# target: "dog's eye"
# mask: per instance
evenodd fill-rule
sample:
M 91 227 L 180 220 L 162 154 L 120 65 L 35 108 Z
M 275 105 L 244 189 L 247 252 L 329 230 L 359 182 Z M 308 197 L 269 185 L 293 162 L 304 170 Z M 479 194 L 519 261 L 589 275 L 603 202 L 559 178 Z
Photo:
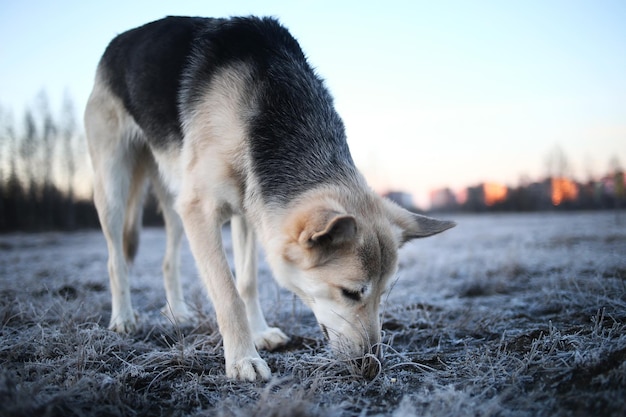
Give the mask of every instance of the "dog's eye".
M 361 301 L 362 291 L 355 291 L 344 288 L 341 288 L 342 295 L 346 298 L 347 298 L 354 301 Z

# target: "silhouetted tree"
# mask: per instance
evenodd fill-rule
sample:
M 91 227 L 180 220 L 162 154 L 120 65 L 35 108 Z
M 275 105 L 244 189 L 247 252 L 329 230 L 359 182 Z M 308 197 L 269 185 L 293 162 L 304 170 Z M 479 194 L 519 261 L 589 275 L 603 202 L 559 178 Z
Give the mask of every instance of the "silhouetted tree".
M 77 162 L 77 158 L 75 141 L 78 136 L 77 131 L 77 125 L 75 117 L 75 111 L 73 102 L 69 94 L 65 93 L 62 106 L 60 133 L 62 142 L 64 175 L 66 184 L 65 192 L 66 196 L 65 202 L 66 208 L 64 223 L 67 228 L 72 229 L 76 227 L 74 198 L 74 179 L 76 174 Z
M 33 105 L 24 112 L 22 129 L 15 129 L 13 123 L 4 111 L 0 111 L 0 231 L 56 229 L 72 229 L 76 227 L 93 227 L 98 225 L 96 213 L 91 201 L 81 201 L 77 199 L 74 190 L 74 180 L 76 176 L 78 161 L 86 158 L 85 147 L 76 122 L 73 104 L 68 94 L 63 99 L 61 118 L 53 117 L 46 93 L 39 93 Z
M 20 213 L 24 212 L 25 195 L 23 186 L 18 176 L 18 163 L 19 155 L 17 135 L 14 127 L 12 115 L 3 111 L 2 124 L 0 129 L 2 148 L 2 164 L 7 171 L 3 177 L 2 198 L 2 220 L 1 222 L 2 230 L 6 230 L 18 226 L 20 219 Z
M 54 221 L 54 213 L 55 195 L 57 190 L 54 184 L 54 173 L 53 171 L 54 153 L 58 130 L 54 122 L 51 112 L 48 98 L 45 92 L 41 91 L 37 97 L 37 110 L 41 125 L 41 133 L 40 138 L 41 144 L 38 148 L 38 158 L 39 162 L 38 167 L 39 171 L 36 175 L 40 189 L 38 209 L 38 220 L 44 225 L 51 225 Z
M 569 161 L 566 155 L 561 146 L 557 144 L 549 153 L 546 159 L 547 175 L 548 178 L 561 178 L 569 176 L 570 170 L 571 169 Z
M 34 225 L 37 223 L 35 215 L 35 206 L 38 199 L 38 187 L 36 175 L 37 169 L 37 161 L 36 157 L 37 153 L 38 132 L 34 116 L 30 109 L 25 111 L 24 119 L 24 131 L 23 135 L 19 141 L 19 153 L 21 165 L 21 186 L 23 190 L 24 198 L 21 202 L 23 207 L 18 207 L 18 224 L 23 224 Z
M 622 203 L 625 197 L 624 171 L 619 160 L 617 156 L 614 156 L 610 162 L 610 169 L 613 175 L 613 191 L 614 205 L 616 212 L 616 218 L 619 224 L 621 223 L 620 212 L 621 206 L 622 208 Z

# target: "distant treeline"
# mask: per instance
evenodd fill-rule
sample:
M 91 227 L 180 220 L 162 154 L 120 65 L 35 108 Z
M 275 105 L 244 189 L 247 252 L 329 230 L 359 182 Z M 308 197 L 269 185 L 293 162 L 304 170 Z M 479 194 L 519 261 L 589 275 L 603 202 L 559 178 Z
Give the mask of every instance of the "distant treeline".
M 557 144 L 548 154 L 546 160 L 546 173 L 544 179 L 537 181 L 532 181 L 523 176 L 517 186 L 509 186 L 498 183 L 483 183 L 469 187 L 457 193 L 447 188 L 432 191 L 430 196 L 431 202 L 431 210 L 438 211 L 488 212 L 509 211 L 515 212 L 557 210 L 594 210 L 617 209 L 626 207 L 625 174 L 617 155 L 612 157 L 605 175 L 598 178 L 593 176 L 588 172 L 588 180 L 584 182 L 574 180 L 570 163 L 562 148 Z
M 53 114 L 46 93 L 41 92 L 17 122 L 10 111 L 0 107 L 0 232 L 23 231 L 72 230 L 83 228 L 99 227 L 97 213 L 91 199 L 91 174 L 84 135 L 77 119 L 77 113 L 71 98 L 66 94 L 61 105 L 60 113 Z M 161 219 L 154 199 L 148 199 L 144 220 L 145 224 L 161 224 Z
M 500 184 L 486 183 L 466 188 L 462 193 L 455 193 L 449 189 L 438 190 L 431 195 L 433 211 L 492 212 L 512 211 L 513 212 L 559 210 L 595 210 L 618 209 L 626 207 L 626 202 L 624 188 L 624 173 L 619 170 L 612 174 L 608 174 L 602 178 L 582 183 L 563 177 L 555 177 L 532 183 L 509 187 Z
M 26 187 L 13 177 L 9 177 L 9 181 L 0 184 L 0 233 L 20 231 L 31 232 L 36 232 L 56 230 L 69 231 L 87 228 L 99 228 L 98 216 L 92 201 L 88 199 L 76 198 L 54 186 L 39 187 L 35 184 L 28 184 Z M 155 198 L 148 198 L 144 214 L 144 225 L 163 225 Z
M 507 188 L 506 196 L 501 199 L 490 204 L 485 204 L 483 186 L 472 187 L 468 188 L 466 201 L 457 207 L 462 210 L 471 212 L 492 211 L 533 211 L 556 210 L 603 210 L 623 207 L 624 194 L 623 189 L 623 173 L 620 172 L 614 175 L 608 175 L 599 180 L 581 183 L 565 178 L 549 178 L 539 182 Z
M 57 117 L 53 116 L 46 94 L 42 92 L 36 98 L 33 105 L 26 110 L 20 123 L 16 123 L 12 114 L 0 107 L 0 231 L 37 231 L 55 229 L 69 230 L 77 228 L 97 225 L 97 221 L 94 217 L 95 212 L 89 203 L 77 198 L 75 191 L 80 181 L 79 175 L 85 175 L 86 162 L 84 141 L 80 134 L 72 101 L 67 95 L 64 99 L 61 112 Z
M 70 195 L 54 186 L 48 185 L 41 187 L 36 184 L 23 184 L 14 176 L 10 176 L 8 180 L 0 185 L 0 232 L 23 231 L 74 230 L 79 228 L 98 227 L 98 218 L 91 201 L 75 199 Z

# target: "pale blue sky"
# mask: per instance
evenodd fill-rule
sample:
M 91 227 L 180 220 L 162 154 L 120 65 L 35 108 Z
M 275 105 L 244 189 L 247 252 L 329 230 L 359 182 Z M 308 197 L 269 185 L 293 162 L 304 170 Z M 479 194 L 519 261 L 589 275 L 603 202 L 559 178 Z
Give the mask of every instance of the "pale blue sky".
M 626 2 L 622 0 L 556 1 L 244 1 L 109 1 L 105 2 L 69 1 L 0 0 L 0 107 L 12 110 L 17 121 L 41 89 L 47 90 L 53 105 L 59 107 L 64 91 L 70 92 L 81 112 L 91 87 L 95 67 L 107 43 L 118 33 L 166 15 L 224 16 L 254 14 L 276 16 L 291 30 L 335 96 L 338 109 L 346 124 L 354 159 L 376 189 L 401 188 L 414 193 L 418 202 L 424 204 L 429 190 L 447 185 L 458 188 L 484 181 L 499 181 L 515 185 L 522 174 L 538 180 L 546 172 L 546 156 L 557 143 L 565 150 L 576 176 L 584 179 L 588 172 L 597 175 L 608 171 L 609 161 L 615 155 L 626 165 Z

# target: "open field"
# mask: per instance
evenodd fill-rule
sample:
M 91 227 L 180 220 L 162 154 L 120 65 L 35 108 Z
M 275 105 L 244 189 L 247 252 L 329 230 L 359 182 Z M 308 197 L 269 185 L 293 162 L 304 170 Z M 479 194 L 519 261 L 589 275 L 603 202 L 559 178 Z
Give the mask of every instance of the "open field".
M 456 216 L 459 226 L 439 236 L 410 243 L 402 250 L 399 276 L 383 307 L 385 361 L 374 380 L 362 379 L 354 365 L 329 353 L 311 312 L 289 293 L 276 286 L 265 263 L 260 264 L 261 297 L 268 321 L 292 336 L 292 342 L 280 352 L 261 352 L 275 374 L 269 383 L 241 383 L 225 379 L 220 335 L 187 246 L 183 249 L 183 280 L 189 301 L 201 320 L 196 328 L 179 328 L 158 314 L 165 301 L 160 270 L 165 237 L 162 229 L 145 229 L 132 274 L 132 296 L 142 324 L 137 333 L 125 337 L 106 330 L 110 312 L 105 241 L 99 232 L 0 235 L 0 416 L 106 416 L 127 415 L 182 416 L 459 416 L 626 416 L 626 212 L 619 223 L 614 212 L 583 213 Z

